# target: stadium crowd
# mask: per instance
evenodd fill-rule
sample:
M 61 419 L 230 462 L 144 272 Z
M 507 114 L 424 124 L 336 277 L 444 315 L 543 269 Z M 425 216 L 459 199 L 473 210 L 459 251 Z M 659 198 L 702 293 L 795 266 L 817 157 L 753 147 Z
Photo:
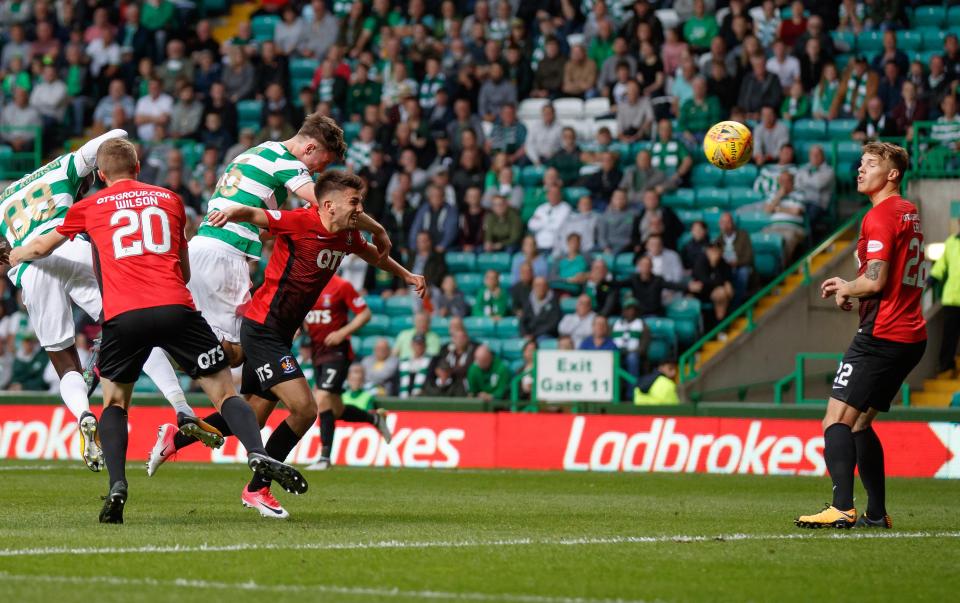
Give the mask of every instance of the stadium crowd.
M 257 143 L 288 138 L 314 110 L 336 117 L 349 143 L 344 165 L 367 180 L 366 211 L 387 226 L 397 259 L 426 277 L 434 295 L 422 306 L 384 274 L 347 260 L 342 274 L 367 295 L 375 317 L 353 342 L 362 359 L 351 371 L 347 399 L 372 395 L 509 397 L 511 374 L 531 365 L 536 346 L 621 350 L 624 366 L 633 375 L 668 373 L 677 353 L 746 300 L 760 283 L 791 263 L 835 219 L 837 182 L 851 182 L 856 167 L 842 159 L 843 142 L 911 136 L 914 120 L 936 120 L 931 135 L 938 144 L 960 150 L 960 117 L 957 113 L 960 57 L 957 34 L 920 18 L 930 12 L 898 0 L 853 1 L 561 0 L 264 1 L 250 20 L 243 20 L 222 44 L 213 38 L 214 23 L 231 8 L 227 2 L 201 2 L 202 11 L 165 0 L 126 2 L 30 0 L 0 3 L 0 157 L 41 145 L 47 158 L 74 141 L 122 126 L 138 144 L 144 181 L 167 187 L 182 196 L 195 232 L 227 161 Z M 13 285 L 4 281 L 0 384 L 10 389 L 46 389 L 57 382 L 30 330 Z M 726 174 L 705 162 L 700 146 L 707 128 L 721 119 L 741 120 L 754 128 L 752 164 Z M 251 275 L 255 287 L 269 258 L 270 241 Z M 83 324 L 84 340 L 96 335 L 96 326 Z

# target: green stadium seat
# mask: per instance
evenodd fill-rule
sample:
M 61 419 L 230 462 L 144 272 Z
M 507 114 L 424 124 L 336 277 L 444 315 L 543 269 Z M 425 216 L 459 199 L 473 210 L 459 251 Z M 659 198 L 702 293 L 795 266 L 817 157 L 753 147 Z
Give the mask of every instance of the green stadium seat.
M 944 51 L 940 50 L 924 50 L 924 51 L 917 53 L 916 60 L 919 60 L 923 65 L 928 65 L 934 56 L 942 55 Z
M 512 257 L 510 253 L 506 252 L 495 252 L 491 253 L 480 253 L 477 257 L 476 269 L 481 272 L 485 272 L 488 270 L 493 270 L 499 273 L 509 271 L 512 266 Z
M 613 269 L 615 276 L 620 277 L 627 276 L 633 273 L 635 269 L 634 262 L 634 254 L 630 252 L 625 252 L 617 255 L 614 262 L 614 269 Z
M 859 155 L 857 160 L 844 160 L 842 161 L 838 159 L 835 172 L 838 182 L 845 183 L 851 183 L 855 181 L 856 175 L 854 170 L 854 166 L 859 164 Z
M 734 209 L 750 204 L 764 201 L 765 198 L 763 194 L 751 188 L 745 187 L 729 188 L 728 190 L 730 197 L 729 208 Z
M 406 315 L 402 316 L 394 316 L 390 318 L 389 329 L 386 334 L 393 336 L 395 336 L 404 330 L 412 328 L 414 324 L 414 320 L 412 315 Z
M 468 316 L 463 319 L 464 323 L 464 327 L 473 339 L 485 339 L 494 338 L 496 334 L 497 321 L 489 317 L 483 316 Z
M 836 143 L 836 155 L 838 163 L 841 162 L 845 162 L 858 161 L 862 154 L 862 143 L 854 140 L 838 140 Z
M 575 312 L 577 298 L 573 296 L 569 296 L 567 297 L 561 298 L 560 303 L 561 312 L 564 314 L 571 314 Z
M 385 300 L 381 297 L 377 295 L 371 295 L 367 297 L 366 296 L 365 300 L 372 314 L 375 316 L 383 312 L 385 307 Z
M 694 298 L 677 298 L 667 306 L 666 311 L 667 317 L 673 320 L 678 341 L 682 346 L 687 347 L 698 339 L 702 331 L 702 305 L 700 301 Z
M 370 321 L 361 328 L 358 333 L 363 336 L 382 335 L 389 333 L 391 318 L 382 314 L 373 314 Z
M 956 32 L 956 28 L 960 27 L 960 6 L 954 6 L 948 9 L 947 16 L 947 21 L 950 30 Z
M 877 30 L 862 31 L 857 37 L 857 51 L 864 54 L 869 55 L 883 51 L 883 31 Z
M 703 210 L 702 219 L 706 224 L 709 232 L 714 233 L 719 232 L 719 223 L 720 217 L 725 210 L 717 208 L 712 208 Z
M 481 342 L 486 345 L 487 345 L 493 354 L 498 356 L 501 354 L 502 344 L 501 340 L 495 339 L 488 340 Z
M 509 362 L 513 362 L 517 360 L 522 360 L 523 356 L 523 349 L 526 344 L 526 340 L 521 338 L 510 338 L 502 341 L 501 350 L 501 355 L 503 359 Z
M 508 317 L 503 317 L 499 319 L 496 324 L 496 336 L 502 339 L 513 338 L 519 337 L 519 318 L 512 316 Z
M 251 29 L 254 40 L 261 41 L 273 40 L 276 23 L 280 22 L 280 17 L 276 15 L 257 15 L 251 21 Z
M 363 125 L 358 122 L 346 122 L 342 124 L 345 139 L 348 143 L 356 139 L 359 134 L 360 130 Z
M 752 187 L 755 180 L 758 174 L 758 169 L 755 165 L 751 163 L 734 170 L 727 171 L 724 177 L 724 187 Z
M 717 187 L 722 187 L 724 179 L 724 171 L 709 163 L 702 163 L 694 166 L 692 172 L 692 183 L 695 189 L 706 186 Z
M 943 6 L 919 6 L 914 9 L 911 25 L 915 28 L 940 28 L 946 20 L 947 12 Z
M 673 319 L 667 318 L 648 318 L 644 320 L 645 327 L 649 330 L 651 338 L 647 353 L 648 359 L 652 362 L 657 363 L 670 358 L 675 359 L 677 348 L 677 336 Z
M 521 174 L 521 182 L 524 187 L 536 187 L 542 184 L 545 168 L 542 166 L 535 166 L 531 165 L 523 167 Z
M 558 349 L 558 340 L 555 338 L 544 338 L 538 342 L 538 348 L 545 350 L 554 350 Z
M 470 272 L 475 271 L 476 267 L 477 258 L 476 254 L 469 252 L 451 252 L 445 253 L 445 260 L 449 271 L 455 274 L 463 272 Z
M 834 58 L 834 62 L 837 68 L 838 72 L 842 74 L 849 62 L 855 55 L 852 53 L 839 53 Z
M 663 206 L 675 209 L 690 208 L 694 207 L 696 203 L 694 190 L 689 188 L 682 188 L 666 194 L 661 197 L 661 202 Z
M 263 107 L 263 102 L 259 100 L 243 100 L 236 103 L 239 128 L 253 128 L 257 130 L 261 127 Z
M 602 252 L 604 253 L 597 253 L 593 254 L 593 260 L 602 259 L 606 265 L 609 270 L 614 266 L 615 256 L 611 253 Z
M 320 64 L 318 60 L 310 58 L 300 57 L 295 57 L 290 59 L 289 66 L 289 72 L 291 79 L 309 79 L 312 81 L 313 74 Z M 297 88 L 294 88 L 295 93 Z
M 726 189 L 718 188 L 697 188 L 696 195 L 697 206 L 703 208 L 711 208 L 716 207 L 725 208 L 729 205 L 730 199 L 729 193 Z
M 586 196 L 591 196 L 590 190 L 586 187 L 575 186 L 571 187 L 563 187 L 563 199 L 568 203 L 575 206 L 581 197 Z
M 676 212 L 678 217 L 685 225 L 689 225 L 696 221 L 703 220 L 703 211 L 698 209 L 699 210 L 679 210 Z
M 394 295 L 386 300 L 384 309 L 387 316 L 393 317 L 396 316 L 408 316 L 412 315 L 414 307 L 413 299 L 411 295 Z
M 455 275 L 459 289 L 463 292 L 466 297 L 471 298 L 483 287 L 483 275 L 479 273 L 463 273 Z
M 835 119 L 828 122 L 827 134 L 830 139 L 835 140 L 849 140 L 852 133 L 858 124 L 858 119 L 847 118 L 845 119 Z
M 922 46 L 923 50 L 938 51 L 942 52 L 943 48 L 943 43 L 948 33 L 948 32 L 942 29 L 923 29 L 918 32 L 921 37 L 923 42 Z
M 373 354 L 376 343 L 379 338 L 375 336 L 373 337 L 365 337 L 361 339 L 358 338 L 354 343 L 354 350 L 361 356 L 369 356 Z
M 737 217 L 737 221 L 738 225 L 749 233 L 753 233 L 758 232 L 770 224 L 770 219 L 769 214 L 762 212 L 749 211 L 747 212 L 738 212 Z
M 432 316 L 430 323 L 430 330 L 437 333 L 441 336 L 441 339 L 445 338 L 449 329 L 450 317 Z
M 783 243 L 782 236 L 777 233 L 770 233 L 756 232 L 751 234 L 751 240 L 754 250 L 754 268 L 762 279 L 770 279 L 779 274 L 783 267 Z
M 633 165 L 634 165 L 634 159 L 635 155 L 631 154 L 631 143 L 626 143 L 617 141 L 610 145 L 609 150 L 618 154 L 619 164 L 622 170 Z
M 792 140 L 795 141 L 809 140 L 814 141 L 821 141 L 826 138 L 827 124 L 826 120 L 800 119 L 794 122 L 792 128 Z
M 921 34 L 917 32 L 909 30 L 896 31 L 897 45 L 900 50 L 909 53 L 912 51 L 916 51 L 921 49 L 923 45 L 923 39 Z
M 851 52 L 855 51 L 857 42 L 855 34 L 849 31 L 831 31 L 830 34 L 835 44 L 838 48 L 838 51 L 847 52 Z

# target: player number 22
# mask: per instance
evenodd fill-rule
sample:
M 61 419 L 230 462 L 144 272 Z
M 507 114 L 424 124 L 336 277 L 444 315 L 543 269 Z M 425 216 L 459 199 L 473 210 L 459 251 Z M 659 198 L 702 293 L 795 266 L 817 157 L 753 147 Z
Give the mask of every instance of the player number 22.
M 915 256 L 909 258 L 905 264 L 902 280 L 902 284 L 908 286 L 923 287 L 926 281 L 926 276 L 923 274 L 924 270 L 924 265 L 922 261 L 922 246 L 918 238 L 912 238 L 909 243 L 908 248 L 910 252 L 915 252 Z
M 119 210 L 113 213 L 110 220 L 111 226 L 119 226 L 112 236 L 115 258 L 120 259 L 127 257 L 142 255 L 145 251 L 156 254 L 162 254 L 170 251 L 171 245 L 171 236 L 169 219 L 165 211 L 157 207 L 150 207 L 139 213 L 129 209 Z M 123 239 L 132 235 L 142 229 L 141 241 L 133 241 L 128 245 L 123 245 Z M 160 225 L 160 233 L 155 232 L 153 217 L 157 217 Z M 159 233 L 159 241 L 156 239 Z

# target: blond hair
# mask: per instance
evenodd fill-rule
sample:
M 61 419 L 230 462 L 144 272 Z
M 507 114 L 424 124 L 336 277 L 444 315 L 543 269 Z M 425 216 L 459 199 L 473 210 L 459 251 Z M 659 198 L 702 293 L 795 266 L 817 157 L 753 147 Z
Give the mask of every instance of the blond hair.
M 891 167 L 897 169 L 899 174 L 895 181 L 898 185 L 902 180 L 909 166 L 909 156 L 907 151 L 903 147 L 889 142 L 873 141 L 864 145 L 863 149 L 863 153 L 877 156 L 883 161 L 888 163 Z

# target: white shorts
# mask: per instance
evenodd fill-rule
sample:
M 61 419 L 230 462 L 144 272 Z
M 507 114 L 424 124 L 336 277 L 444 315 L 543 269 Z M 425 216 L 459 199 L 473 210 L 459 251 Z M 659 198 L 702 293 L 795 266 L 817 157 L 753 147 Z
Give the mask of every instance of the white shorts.
M 242 311 L 250 300 L 250 271 L 247 257 L 228 246 L 208 237 L 195 237 L 188 242 L 191 277 L 188 287 L 193 297 L 195 305 L 219 339 L 239 344 Z
M 102 301 L 99 286 L 92 267 L 92 251 L 90 243 L 81 239 L 64 242 L 50 256 L 33 262 L 23 270 L 20 280 L 23 301 L 33 328 L 42 347 L 49 351 L 61 351 L 75 344 L 75 327 L 71 300 L 93 319 L 99 321 L 102 313 Z M 12 280 L 19 268 L 12 268 L 9 274 Z

